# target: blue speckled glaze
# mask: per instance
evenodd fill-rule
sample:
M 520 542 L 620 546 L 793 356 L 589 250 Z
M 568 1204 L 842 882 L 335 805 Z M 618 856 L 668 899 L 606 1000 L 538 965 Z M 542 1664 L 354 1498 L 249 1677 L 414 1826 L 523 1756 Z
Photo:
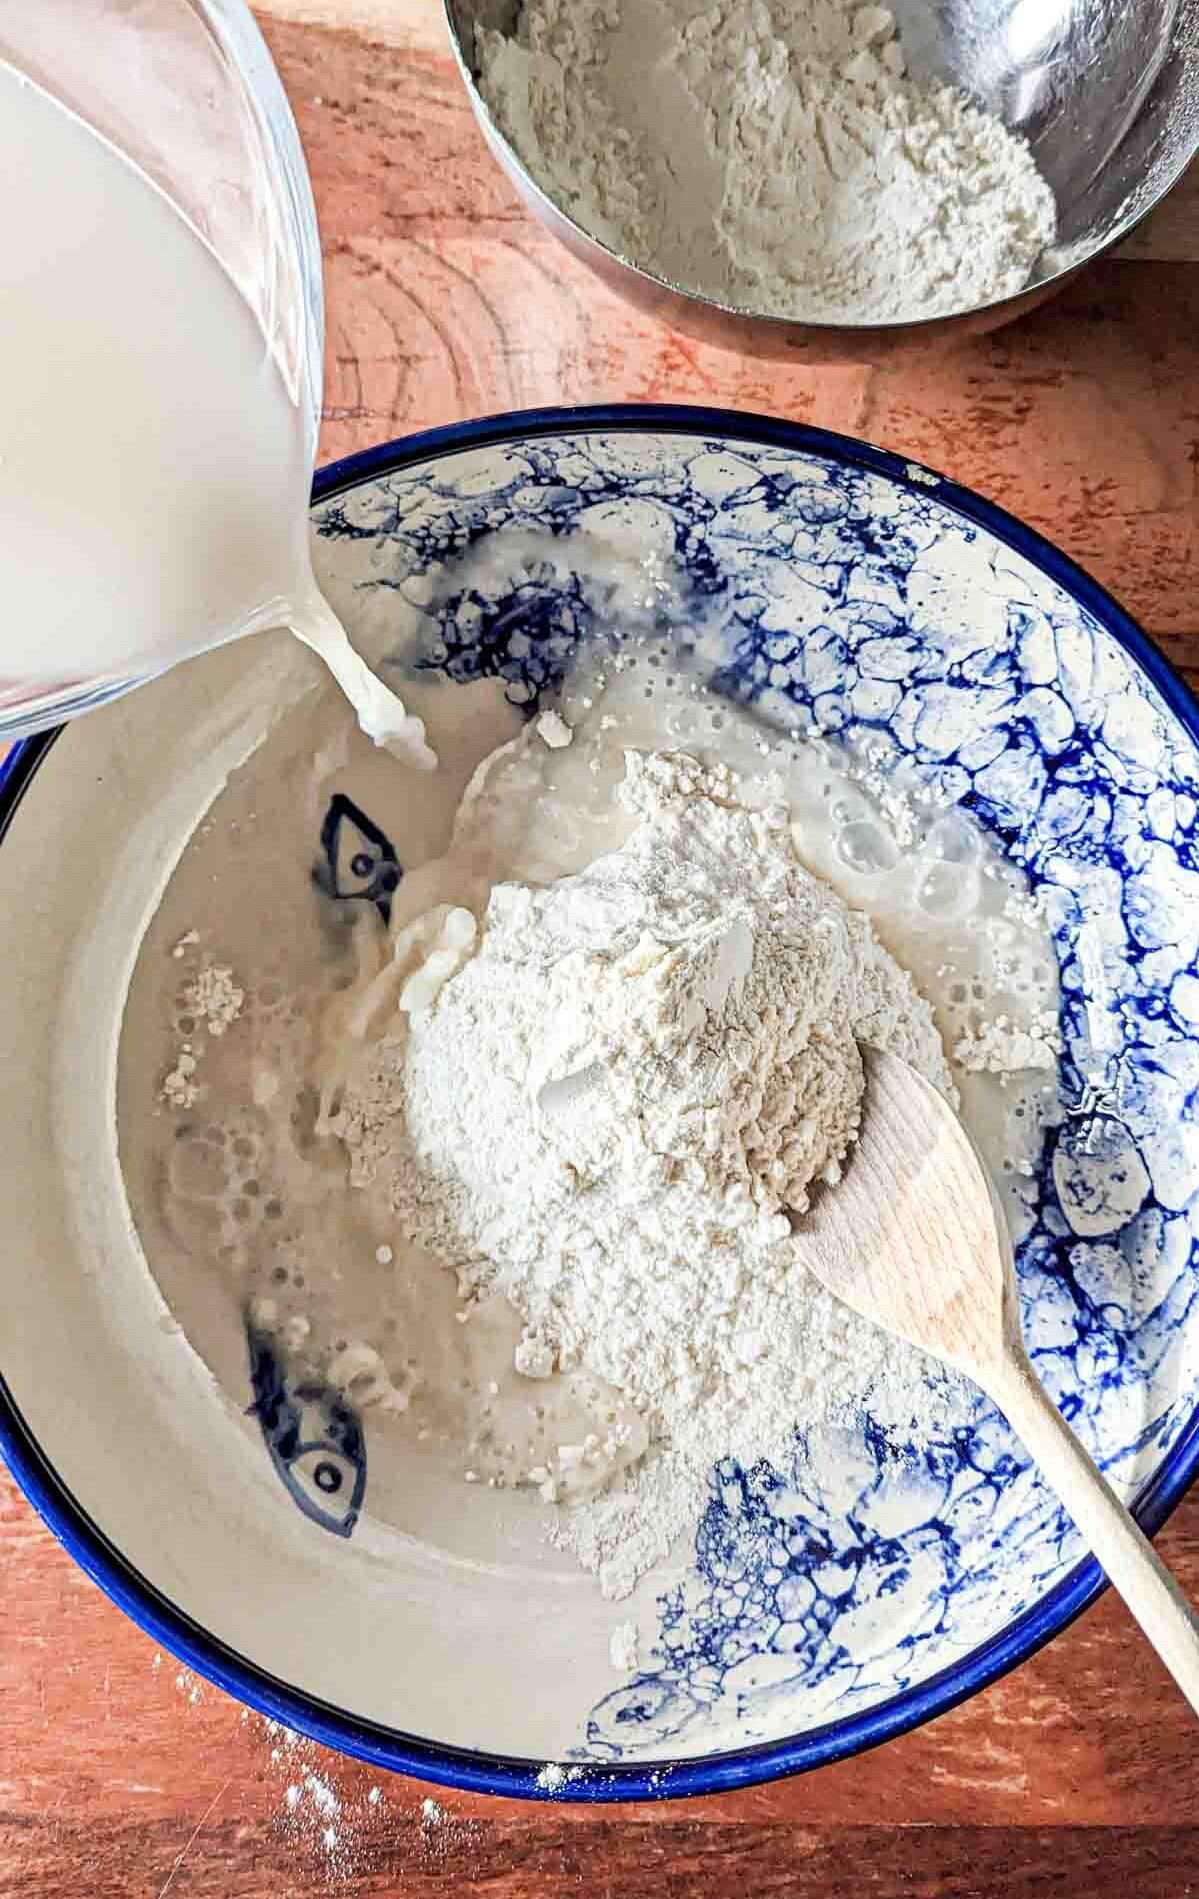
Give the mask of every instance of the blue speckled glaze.
M 1115 604 L 1051 548 L 979 499 L 863 445 L 765 420 L 706 411 L 613 409 L 499 418 L 381 448 L 321 473 L 314 496 L 324 572 L 389 614 L 403 599 L 420 624 L 419 662 L 455 681 L 493 673 L 525 704 L 567 667 L 592 628 L 587 590 L 518 560 L 431 590 L 441 563 L 531 529 L 566 543 L 582 526 L 633 537 L 676 560 L 729 635 L 717 683 L 768 716 L 884 735 L 919 771 L 957 793 L 1044 891 L 1063 969 L 1064 1091 L 1074 1110 L 1030 1185 L 1020 1279 L 1030 1343 L 1043 1376 L 1151 1529 L 1165 1517 L 1199 1466 L 1194 1252 L 1199 921 L 1194 843 L 1199 714 L 1185 689 Z M 696 1537 L 693 1570 L 657 1602 L 657 1644 L 640 1675 L 577 1711 L 577 1756 L 591 1761 L 564 1791 L 580 1801 L 657 1797 L 734 1787 L 838 1759 L 929 1719 L 1027 1656 L 1091 1600 L 1102 1583 L 1001 1420 L 982 1403 L 964 1428 L 904 1465 L 870 1432 L 830 1436 L 791 1472 L 718 1468 Z M 157 1639 L 235 1694 L 330 1746 L 458 1787 L 547 1798 L 535 1761 L 457 1748 L 369 1721 L 278 1679 L 201 1628 L 141 1576 L 65 1489 L 0 1381 L 0 1447 L 23 1488 L 90 1574 Z M 0 764 L 0 835 L 48 749 L 34 740 Z M 387 896 L 368 887 L 380 864 L 342 866 L 339 844 L 328 864 L 343 895 Z
M 577 440 L 527 440 L 384 477 L 336 497 L 317 516 L 324 541 L 370 546 L 357 586 L 427 602 L 412 662 L 459 682 L 502 676 L 513 699 L 532 708 L 602 625 L 593 587 L 569 571 L 571 538 L 586 533 L 656 554 L 683 574 L 696 611 L 724 628 L 712 685 L 786 729 L 813 727 L 851 741 L 886 739 L 895 757 L 973 813 L 1038 892 L 1062 965 L 1063 1094 L 1073 1110 L 1026 1189 L 1027 1223 L 1018 1261 L 1027 1338 L 1042 1379 L 1111 1477 L 1132 1491 L 1171 1445 L 1199 1397 L 1193 1200 L 1199 1181 L 1192 1098 L 1199 1072 L 1199 875 L 1196 854 L 1199 766 L 1194 743 L 1098 619 L 1051 577 L 947 503 L 927 476 L 904 483 L 834 458 L 712 438 L 674 441 L 615 435 Z M 1081 1554 L 1077 1538 L 1002 1419 L 981 1398 L 967 1426 L 929 1447 L 885 1446 L 871 1429 L 801 1441 L 794 1469 L 719 1467 L 696 1535 L 693 1571 L 659 1599 L 659 1635 L 650 1666 L 591 1710 L 576 1757 L 610 1762 L 760 1738 L 849 1714 L 930 1677 L 1037 1602 Z M 495 536 L 487 571 L 454 578 L 463 555 Z M 538 564 L 529 535 L 554 536 L 558 561 Z

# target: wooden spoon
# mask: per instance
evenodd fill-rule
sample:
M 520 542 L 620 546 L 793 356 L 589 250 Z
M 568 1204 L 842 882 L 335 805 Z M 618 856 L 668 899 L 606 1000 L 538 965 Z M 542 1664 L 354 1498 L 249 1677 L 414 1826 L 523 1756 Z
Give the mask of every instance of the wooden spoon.
M 1023 1346 L 1010 1238 L 984 1165 L 953 1110 L 925 1079 L 896 1055 L 863 1048 L 866 1088 L 861 1132 L 839 1185 L 818 1194 L 809 1212 L 794 1221 L 804 1245 L 804 1263 L 825 1286 L 858 1313 L 971 1377 L 999 1406 L 1028 1449 L 1193 1708 L 1199 1713 L 1199 1620 L 1150 1544 L 1048 1397 Z

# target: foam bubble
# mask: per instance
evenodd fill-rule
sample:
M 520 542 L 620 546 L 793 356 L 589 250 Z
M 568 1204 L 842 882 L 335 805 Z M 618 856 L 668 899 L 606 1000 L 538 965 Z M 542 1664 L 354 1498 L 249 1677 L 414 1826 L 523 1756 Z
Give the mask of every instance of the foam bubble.
M 946 863 L 969 865 L 978 863 L 982 855 L 982 841 L 976 828 L 963 813 L 955 809 L 947 813 L 932 824 L 924 840 L 923 851 L 925 855 Z
M 171 1147 L 168 1168 L 170 1186 L 174 1192 L 187 1201 L 208 1200 L 217 1201 L 226 1193 L 231 1183 L 224 1153 L 220 1145 L 202 1138 L 187 1138 L 186 1134 Z
M 917 879 L 914 889 L 914 901 L 918 910 L 930 920 L 943 923 L 963 919 L 976 908 L 978 900 L 978 880 L 973 873 L 949 861 L 937 861 L 928 865 Z
M 836 846 L 838 855 L 848 868 L 861 875 L 881 875 L 891 870 L 898 861 L 898 850 L 892 838 L 882 825 L 868 818 L 861 818 L 845 824 L 837 835 Z

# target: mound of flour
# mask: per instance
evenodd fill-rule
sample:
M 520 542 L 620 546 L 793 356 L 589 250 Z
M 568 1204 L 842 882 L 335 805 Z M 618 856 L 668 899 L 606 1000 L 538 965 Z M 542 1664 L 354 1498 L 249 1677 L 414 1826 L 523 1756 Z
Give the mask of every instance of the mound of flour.
M 1055 231 L 1055 201 L 1025 142 L 951 86 L 908 79 L 893 16 L 885 6 L 838 0 L 524 0 L 514 37 L 480 28 L 478 42 L 482 96 L 534 177 L 580 224 L 622 255 L 672 281 L 733 305 L 810 320 L 888 321 L 969 308 L 1020 290 Z
M 555 1534 L 618 1596 L 697 1519 L 712 1466 L 720 1457 L 787 1459 L 796 1424 L 862 1412 L 901 1432 L 933 1414 L 938 1387 L 924 1385 L 922 1361 L 836 1304 L 804 1271 L 801 1216 L 814 1182 L 834 1183 L 857 1127 L 863 1084 L 858 1039 L 891 1047 L 952 1093 L 932 1013 L 861 915 L 804 870 L 795 853 L 786 809 L 749 809 L 728 772 L 679 755 L 628 753 L 621 799 L 640 822 L 623 848 L 544 888 L 503 882 L 493 889 L 472 954 L 372 1049 L 346 1089 L 340 1117 L 359 1178 L 380 1181 L 406 1234 L 456 1271 L 465 1302 L 502 1292 L 525 1321 L 515 1364 L 533 1378 L 580 1365 L 612 1386 L 643 1418 L 650 1448 L 631 1475 L 559 1513 Z M 621 1463 L 619 1442 L 560 1447 L 555 1466 L 526 1474 L 549 1496 L 567 1495 L 577 1461 Z

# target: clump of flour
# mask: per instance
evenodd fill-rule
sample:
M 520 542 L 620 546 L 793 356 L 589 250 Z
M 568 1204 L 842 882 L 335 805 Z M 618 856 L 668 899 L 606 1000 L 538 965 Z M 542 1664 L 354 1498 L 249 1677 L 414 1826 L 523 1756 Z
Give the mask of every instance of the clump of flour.
M 621 1621 L 612 1632 L 609 1642 L 609 1657 L 611 1665 L 618 1673 L 634 1673 L 639 1665 L 639 1634 L 636 1622 L 632 1620 Z
M 525 0 L 514 37 L 479 29 L 480 84 L 484 98 L 537 181 L 587 229 L 622 255 L 685 287 L 738 306 L 810 320 L 884 321 L 938 315 L 1020 291 L 1055 232 L 1055 201 L 1025 142 L 951 86 L 911 81 L 890 10 L 849 0 L 729 0 Z
M 185 1005 L 197 1017 L 210 1036 L 217 1038 L 223 1036 L 241 1012 L 245 998 L 243 989 L 237 984 L 232 969 L 207 960 L 186 987 L 184 994 Z
M 205 960 L 183 990 L 182 1003 L 187 1019 L 213 1039 L 221 1038 L 241 1014 L 245 996 L 230 967 Z M 159 1097 L 173 1108 L 184 1110 L 192 1108 L 200 1097 L 200 1085 L 197 1075 L 204 1045 L 202 1040 L 185 1040 L 177 1051 L 173 1065 L 163 1080 Z M 172 951 L 173 958 L 180 961 L 199 940 L 198 932 L 191 930 L 177 942 Z
M 715 1461 L 787 1460 L 797 1423 L 870 1413 L 896 1432 L 932 1419 L 946 1387 L 924 1380 L 922 1361 L 839 1306 L 804 1270 L 802 1216 L 816 1183 L 834 1184 L 858 1126 L 863 1084 L 859 1039 L 894 1049 L 952 1097 L 952 1084 L 930 1009 L 869 924 L 797 860 L 786 807 L 759 810 L 741 802 L 733 775 L 682 755 L 629 752 L 620 798 L 638 824 L 624 847 L 545 887 L 502 882 L 492 890 L 472 956 L 367 1052 L 347 1079 L 336 1125 L 352 1148 L 356 1183 L 383 1188 L 402 1231 L 456 1272 L 466 1307 L 499 1292 L 515 1306 L 525 1325 L 515 1364 L 535 1377 L 582 1366 L 640 1414 L 649 1452 L 616 1487 L 560 1512 L 554 1533 L 619 1596 L 696 1520 Z M 627 1461 L 618 1431 L 605 1443 L 560 1446 L 555 1466 L 526 1473 L 549 1497 L 566 1493 L 578 1459 Z

